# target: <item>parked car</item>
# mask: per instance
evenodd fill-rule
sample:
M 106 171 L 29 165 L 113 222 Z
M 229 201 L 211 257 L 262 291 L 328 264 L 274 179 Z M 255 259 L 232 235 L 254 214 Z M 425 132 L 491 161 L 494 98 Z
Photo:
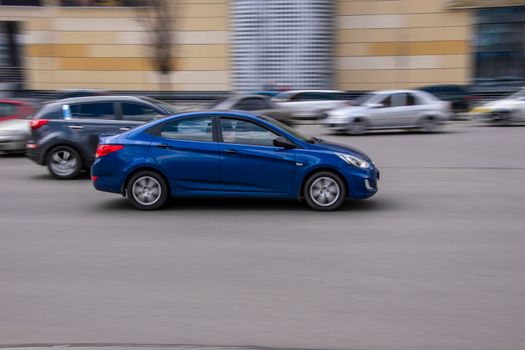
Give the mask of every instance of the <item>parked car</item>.
M 27 117 L 34 113 L 34 108 L 30 103 L 23 101 L 7 99 L 0 99 L 0 121 L 12 119 L 22 119 Z
M 522 88 L 521 90 L 505 98 L 489 102 L 473 109 L 471 113 L 474 117 L 480 120 L 488 121 L 493 123 L 508 124 L 525 121 L 525 88 Z
M 0 152 L 6 153 L 21 154 L 25 153 L 27 139 L 28 139 L 30 134 L 29 121 L 28 119 L 11 119 L 0 122 Z
M 70 179 L 78 177 L 81 171 L 90 167 L 94 160 L 99 134 L 115 134 L 130 130 L 146 122 L 159 117 L 175 114 L 175 108 L 169 104 L 146 97 L 112 96 L 98 96 L 66 99 L 45 105 L 34 117 L 30 122 L 31 134 L 27 144 L 27 154 L 36 164 L 47 165 L 51 174 L 60 179 Z
M 316 210 L 334 210 L 340 207 L 346 199 L 358 199 L 370 197 L 376 193 L 379 171 L 369 157 L 360 151 L 349 147 L 329 143 L 319 139 L 306 137 L 295 130 L 269 117 L 239 112 L 204 111 L 183 114 L 152 122 L 120 135 L 101 138 L 97 151 L 97 157 L 91 169 L 92 180 L 96 190 L 118 193 L 126 196 L 134 207 L 144 210 L 153 210 L 162 207 L 169 197 L 210 196 L 264 197 L 304 199 L 309 207 Z
M 471 93 L 467 87 L 459 85 L 447 84 L 449 85 L 435 85 L 418 88 L 417 90 L 421 90 L 430 93 L 440 99 L 446 101 L 450 102 L 453 112 L 458 113 L 468 112 L 473 107 L 475 103 L 479 101 L 479 98 Z
M 435 131 L 441 125 L 448 120 L 451 114 L 450 103 L 438 99 L 434 96 L 424 91 L 406 90 L 385 90 L 366 94 L 353 101 L 351 106 L 336 109 L 331 111 L 324 123 L 326 127 L 335 132 L 347 132 L 353 134 L 364 134 L 367 130 L 382 129 L 412 129 L 417 128 L 427 132 Z
M 292 125 L 292 120 L 294 116 L 293 112 L 287 109 L 280 107 L 267 97 L 260 95 L 247 95 L 237 94 L 225 99 L 212 107 L 216 110 L 239 110 L 253 112 L 257 114 L 263 114 L 288 125 Z
M 332 90 L 297 90 L 283 92 L 274 97 L 273 100 L 280 106 L 293 112 L 296 118 L 301 119 L 323 119 L 327 111 L 345 106 L 351 98 L 348 92 Z

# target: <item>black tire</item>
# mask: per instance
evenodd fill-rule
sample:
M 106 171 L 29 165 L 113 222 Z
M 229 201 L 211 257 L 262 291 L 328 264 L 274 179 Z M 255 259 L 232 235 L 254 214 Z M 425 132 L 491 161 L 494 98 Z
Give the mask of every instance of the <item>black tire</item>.
M 346 199 L 347 192 L 345 183 L 339 175 L 329 171 L 321 171 L 311 175 L 306 181 L 303 187 L 303 196 L 306 204 L 312 209 L 318 211 L 332 211 L 337 209 L 343 205 Z M 336 198 L 332 199 L 330 195 L 332 187 L 331 186 L 332 184 L 336 185 L 337 191 Z M 315 196 L 316 188 L 319 188 L 319 196 Z M 322 179 L 328 179 L 328 182 L 323 182 Z
M 126 194 L 129 201 L 135 208 L 142 210 L 156 210 L 165 205 L 169 197 L 169 189 L 164 178 L 154 171 L 140 171 L 132 176 L 128 182 L 126 188 Z M 158 188 L 158 192 L 154 190 Z
M 366 121 L 358 118 L 358 119 L 353 120 L 352 122 L 348 124 L 347 132 L 352 135 L 361 135 L 366 133 L 368 129 L 368 125 Z
M 66 180 L 78 178 L 83 168 L 83 162 L 81 156 L 74 148 L 67 146 L 59 146 L 50 150 L 46 159 L 46 163 L 49 171 L 56 179 Z
M 421 119 L 418 124 L 421 131 L 425 133 L 431 133 L 435 132 L 439 130 L 439 123 L 435 118 L 431 116 L 428 116 Z

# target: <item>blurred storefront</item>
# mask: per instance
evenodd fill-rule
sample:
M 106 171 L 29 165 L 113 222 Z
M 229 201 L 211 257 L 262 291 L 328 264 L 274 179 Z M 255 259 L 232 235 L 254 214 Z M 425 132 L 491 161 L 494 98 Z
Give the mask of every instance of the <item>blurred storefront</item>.
M 18 71 L 17 76 L 31 89 L 99 88 L 117 90 L 155 90 L 169 88 L 178 91 L 215 91 L 234 90 L 249 91 L 271 86 L 294 88 L 335 88 L 353 90 L 412 87 L 442 83 L 461 84 L 497 84 L 501 82 L 519 85 L 525 80 L 525 1 L 507 0 L 210 0 L 0 0 L 0 80 L 5 80 L 8 72 Z M 157 1 L 168 1 L 171 51 L 171 72 L 168 77 L 156 72 L 154 38 L 143 6 Z

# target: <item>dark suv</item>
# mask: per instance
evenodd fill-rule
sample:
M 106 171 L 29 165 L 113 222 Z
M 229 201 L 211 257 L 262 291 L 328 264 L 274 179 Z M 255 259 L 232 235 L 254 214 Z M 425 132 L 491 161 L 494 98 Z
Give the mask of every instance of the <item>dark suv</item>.
M 51 174 L 60 179 L 72 179 L 78 177 L 81 171 L 90 167 L 94 160 L 100 134 L 118 134 L 159 117 L 176 114 L 175 108 L 167 103 L 144 97 L 116 96 L 96 96 L 65 99 L 45 105 L 34 117 L 30 122 L 31 134 L 27 144 L 27 156 L 40 165 L 47 165 Z

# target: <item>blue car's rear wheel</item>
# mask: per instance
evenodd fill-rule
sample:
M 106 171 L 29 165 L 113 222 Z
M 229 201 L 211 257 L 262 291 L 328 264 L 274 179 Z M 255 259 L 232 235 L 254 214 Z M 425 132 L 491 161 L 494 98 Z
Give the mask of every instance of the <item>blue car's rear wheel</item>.
M 131 204 L 137 208 L 143 210 L 155 210 L 161 208 L 166 202 L 169 196 L 168 187 L 162 176 L 152 171 L 141 171 L 131 177 L 127 185 L 126 192 L 127 190 L 127 197 Z
M 334 173 L 329 171 L 322 171 L 314 174 L 308 178 L 304 186 L 303 195 L 306 203 L 311 209 L 321 211 L 329 211 L 338 209 L 344 202 L 346 197 L 346 187 L 344 182 L 341 177 Z

